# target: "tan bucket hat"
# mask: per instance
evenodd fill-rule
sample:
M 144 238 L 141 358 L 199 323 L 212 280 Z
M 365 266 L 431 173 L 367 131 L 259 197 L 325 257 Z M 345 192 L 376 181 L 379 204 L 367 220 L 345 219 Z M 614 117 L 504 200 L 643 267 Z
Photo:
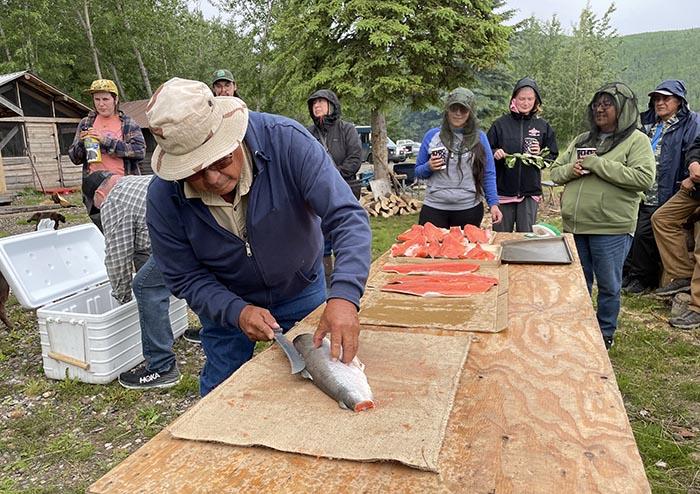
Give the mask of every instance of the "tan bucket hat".
M 146 111 L 150 130 L 158 144 L 153 154 L 151 165 L 155 174 L 165 180 L 179 180 L 190 176 L 230 153 L 239 146 L 245 135 L 248 122 L 248 109 L 243 101 L 234 97 L 214 97 L 208 86 L 203 82 L 178 78 L 172 78 L 159 87 L 149 101 Z

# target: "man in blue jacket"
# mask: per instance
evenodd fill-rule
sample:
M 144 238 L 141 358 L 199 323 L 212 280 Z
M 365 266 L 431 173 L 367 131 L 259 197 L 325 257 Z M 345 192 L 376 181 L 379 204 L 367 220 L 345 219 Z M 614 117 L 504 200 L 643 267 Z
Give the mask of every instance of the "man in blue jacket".
M 700 116 L 688 108 L 685 83 L 679 80 L 665 80 L 649 93 L 648 110 L 641 114 L 641 120 L 655 156 L 656 164 L 656 177 L 653 185 L 646 193 L 639 207 L 637 224 L 633 243 L 624 265 L 623 291 L 626 293 L 639 294 L 658 287 L 661 269 L 661 259 L 652 228 L 651 219 L 652 214 L 679 190 L 679 183 L 689 175 L 686 165 L 686 154 L 700 131 Z
M 200 378 L 200 392 L 204 396 L 252 357 L 255 342 L 271 340 L 275 329 L 287 330 L 327 299 L 315 336 L 317 346 L 328 332 L 331 336 L 332 356 L 348 364 L 357 352 L 359 332 L 358 308 L 369 271 L 371 234 L 366 214 L 320 144 L 299 124 L 284 117 L 248 111 L 244 101 L 233 97 L 214 97 L 205 83 L 175 78 L 162 85 L 149 101 L 147 112 L 149 126 L 158 144 L 151 161 L 156 177 L 148 190 L 147 220 L 155 259 L 172 294 L 186 300 L 202 321 L 202 343 L 207 359 Z M 323 273 L 322 250 L 324 233 L 328 234 L 337 248 L 337 260 L 327 298 Z

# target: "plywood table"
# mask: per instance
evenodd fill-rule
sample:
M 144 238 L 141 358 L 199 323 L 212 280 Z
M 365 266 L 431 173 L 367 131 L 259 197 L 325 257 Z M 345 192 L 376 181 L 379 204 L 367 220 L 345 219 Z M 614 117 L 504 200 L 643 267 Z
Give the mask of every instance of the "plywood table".
M 439 460 L 440 474 L 419 471 L 393 463 L 364 463 L 334 460 L 280 452 L 263 448 L 246 448 L 174 439 L 165 429 L 89 488 L 89 493 L 120 493 L 345 492 L 555 493 L 642 493 L 651 492 L 608 356 L 602 340 L 578 261 L 568 266 L 511 265 L 509 269 L 509 328 L 498 334 L 476 334 L 464 369 Z M 574 252 L 573 239 L 567 238 Z

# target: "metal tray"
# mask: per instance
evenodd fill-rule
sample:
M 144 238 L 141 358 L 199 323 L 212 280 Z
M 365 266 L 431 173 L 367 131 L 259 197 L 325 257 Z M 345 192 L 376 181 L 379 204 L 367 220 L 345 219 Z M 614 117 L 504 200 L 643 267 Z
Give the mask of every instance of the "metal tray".
M 525 264 L 569 264 L 573 262 L 573 256 L 566 241 L 563 237 L 547 237 L 549 238 L 538 239 L 518 240 L 502 242 L 501 263 Z

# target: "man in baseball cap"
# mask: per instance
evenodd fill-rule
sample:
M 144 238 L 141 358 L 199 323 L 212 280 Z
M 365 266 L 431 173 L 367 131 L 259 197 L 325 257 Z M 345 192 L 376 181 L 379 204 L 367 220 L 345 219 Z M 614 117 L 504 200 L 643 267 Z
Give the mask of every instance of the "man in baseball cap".
M 658 288 L 661 275 L 661 257 L 658 246 L 659 242 L 652 228 L 652 215 L 679 191 L 681 182 L 688 176 L 690 167 L 687 154 L 700 130 L 700 116 L 688 107 L 686 84 L 681 80 L 668 79 L 661 82 L 653 91 L 649 92 L 648 110 L 640 115 L 643 128 L 649 139 L 656 163 L 655 181 L 645 195 L 639 206 L 637 223 L 633 242 L 625 262 L 623 273 L 623 292 L 637 294 Z M 678 255 L 688 255 L 684 250 Z
M 285 117 L 249 111 L 244 102 L 236 97 L 214 97 L 208 87 L 200 82 L 175 78 L 162 85 L 148 102 L 147 113 L 150 128 L 157 142 L 151 163 L 156 177 L 148 189 L 147 221 L 155 259 L 172 294 L 185 299 L 202 321 L 201 341 L 207 360 L 200 376 L 200 393 L 205 395 L 251 358 L 256 341 L 270 341 L 277 330 L 286 331 L 322 303 L 327 302 L 314 338 L 317 345 L 330 332 L 332 355 L 348 364 L 357 352 L 359 333 L 358 308 L 369 270 L 371 235 L 367 215 L 323 148 L 299 123 Z M 337 249 L 336 265 L 327 297 L 322 264 L 323 233 L 329 235 Z
M 213 72 L 211 79 L 211 86 L 212 90 L 216 96 L 234 96 L 240 98 L 237 89 L 237 84 L 230 70 L 224 69 L 218 69 Z

